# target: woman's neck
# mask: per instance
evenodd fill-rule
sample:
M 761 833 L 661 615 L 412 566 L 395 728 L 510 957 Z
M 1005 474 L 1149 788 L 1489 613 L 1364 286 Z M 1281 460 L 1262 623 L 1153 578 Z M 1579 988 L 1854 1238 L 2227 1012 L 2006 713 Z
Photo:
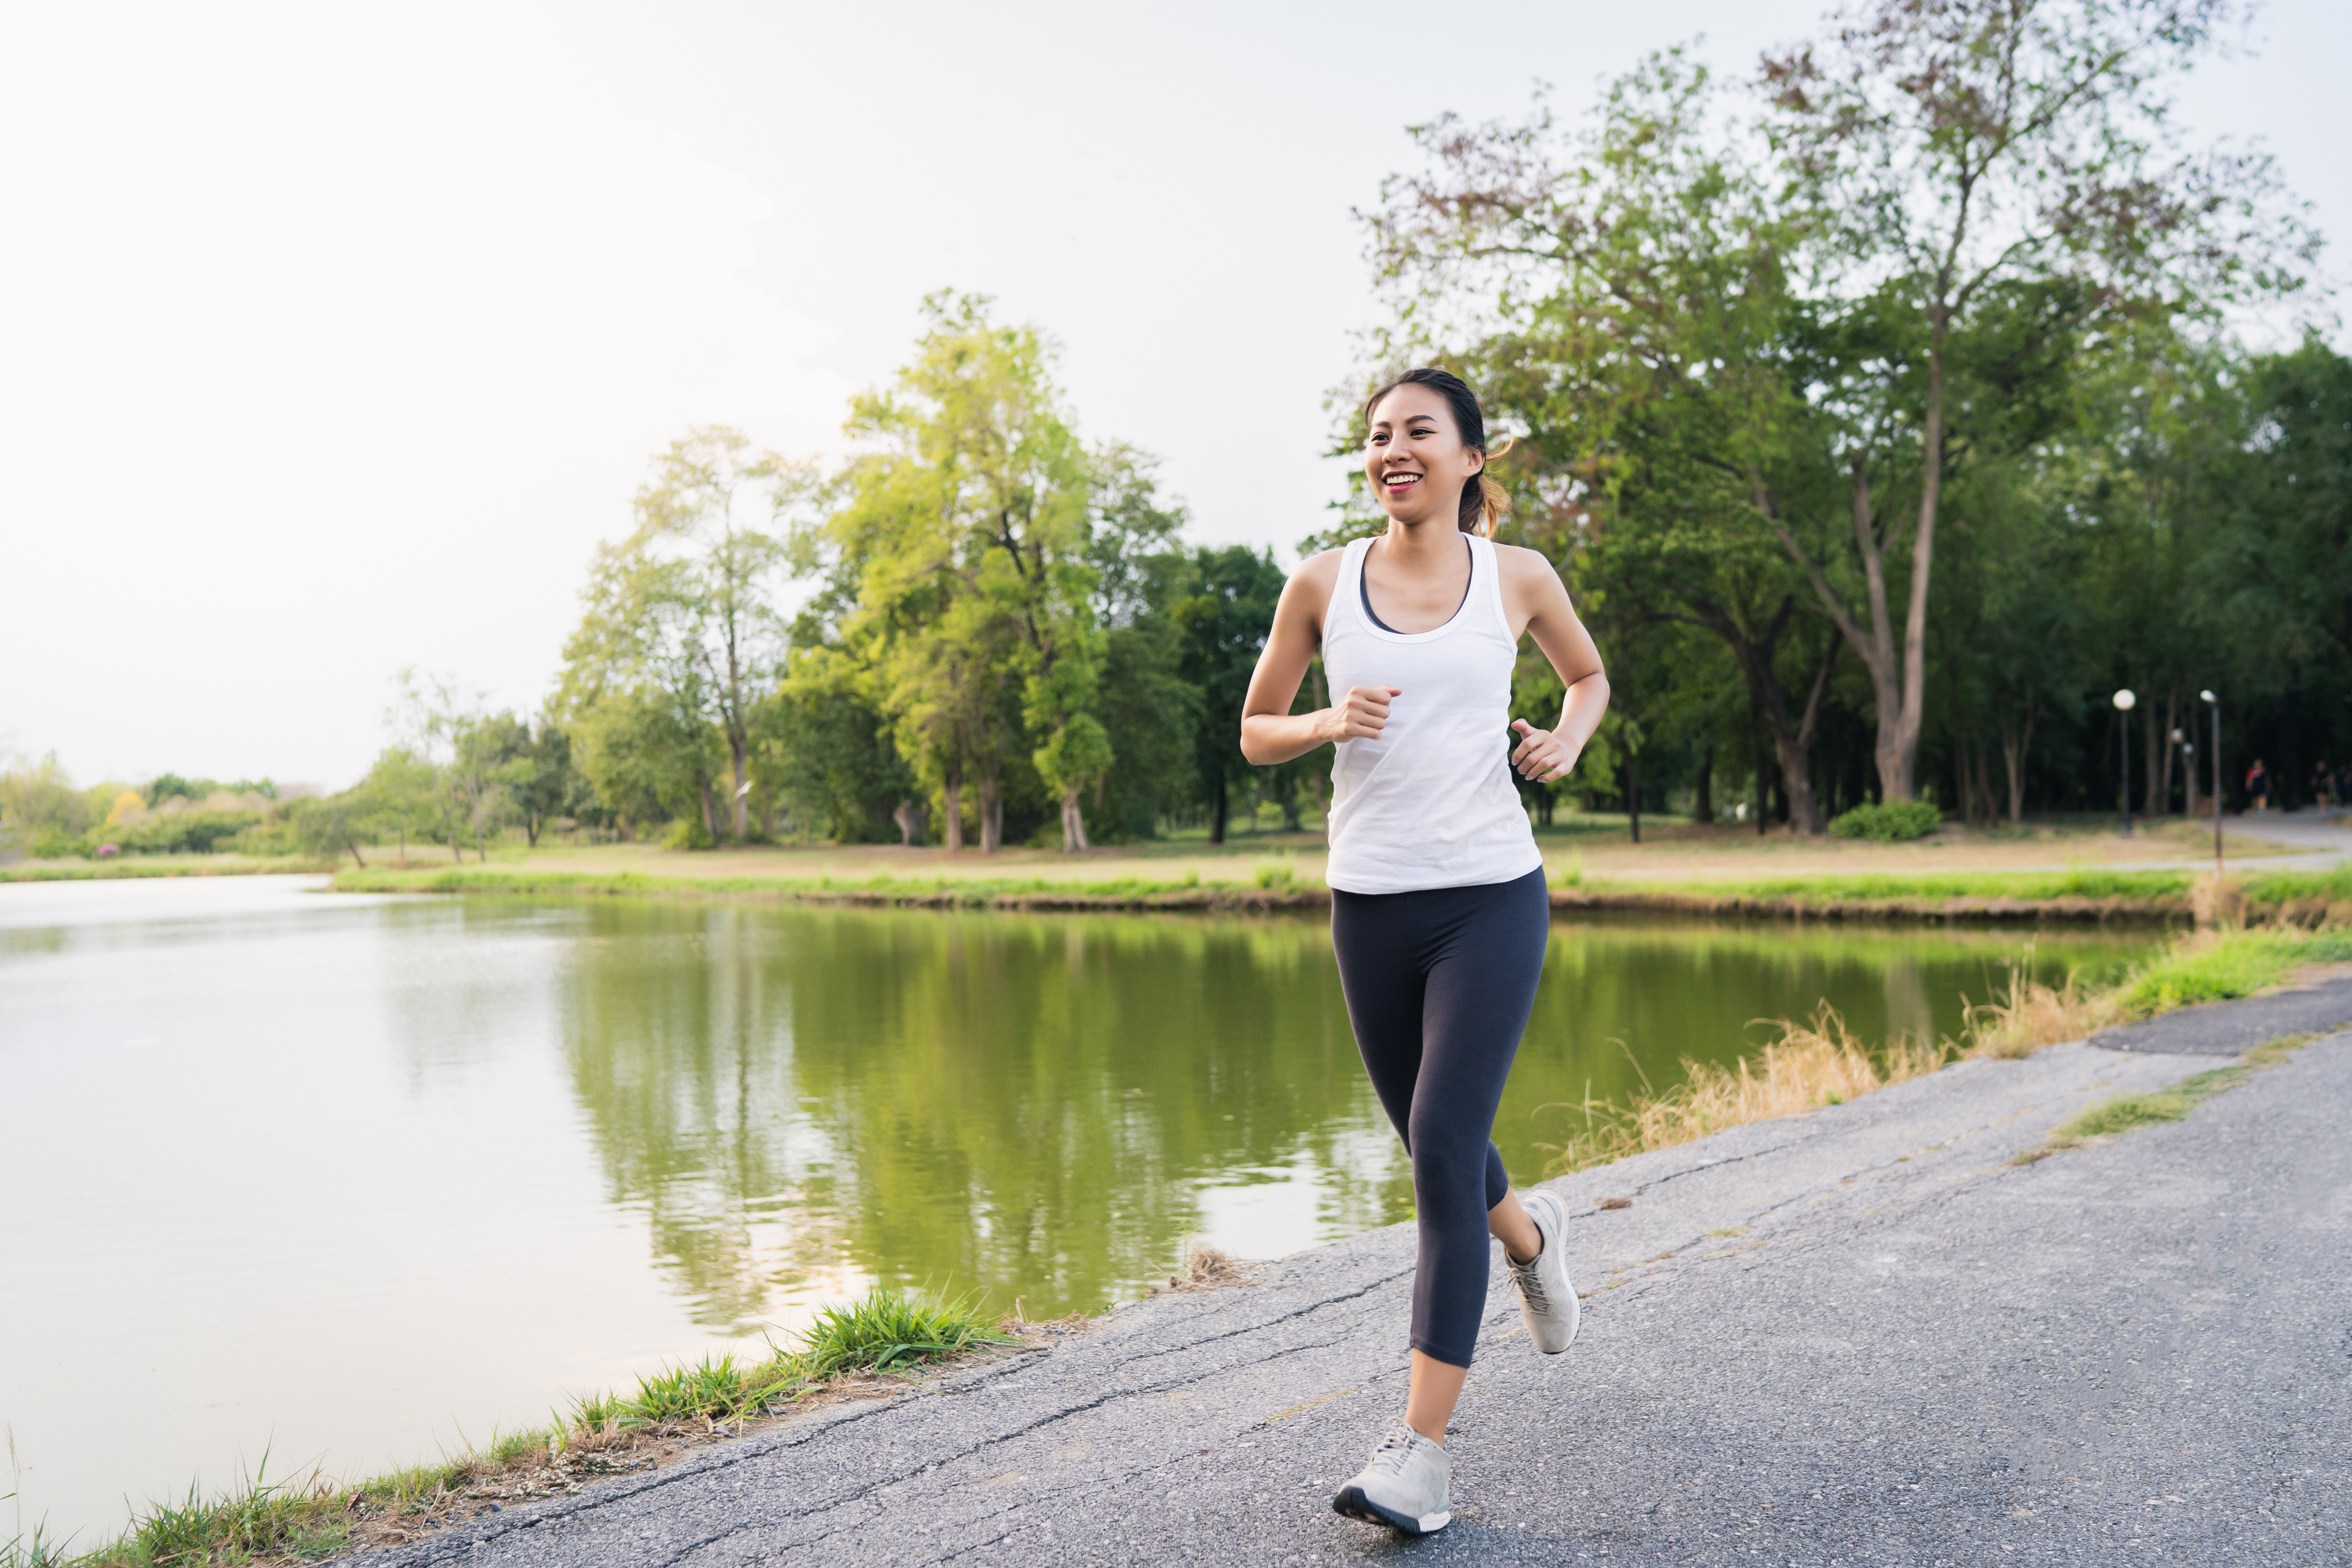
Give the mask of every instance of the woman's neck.
M 1450 517 L 1410 524 L 1391 517 L 1381 548 L 1397 566 L 1410 573 L 1454 570 L 1462 549 L 1459 542 L 1463 534 L 1457 521 Z

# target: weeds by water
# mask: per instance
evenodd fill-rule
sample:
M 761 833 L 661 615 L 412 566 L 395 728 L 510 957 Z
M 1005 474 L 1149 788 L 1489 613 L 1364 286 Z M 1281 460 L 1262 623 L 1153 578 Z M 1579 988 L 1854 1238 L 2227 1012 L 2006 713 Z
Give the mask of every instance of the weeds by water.
M 1855 1038 L 1839 1014 L 1824 1002 L 1806 1024 L 1778 1020 L 1779 1037 L 1755 1055 L 1727 1067 L 1685 1059 L 1683 1081 L 1663 1091 L 1643 1090 L 1622 1108 L 1591 1101 L 1539 1108 L 1569 1112 L 1568 1132 L 1543 1173 L 1548 1177 L 1693 1141 L 1729 1128 L 1838 1104 L 1887 1085 L 1934 1072 L 1946 1059 L 1946 1048 L 1906 1037 L 1874 1049 Z
M 1951 1043 L 1955 1054 L 1996 1059 L 2019 1059 L 2048 1046 L 2084 1038 L 2124 1016 L 2120 1001 L 2112 991 L 2086 992 L 2073 971 L 2056 986 L 2032 979 L 2032 943 L 2028 942 L 2019 962 L 2011 966 L 2005 988 L 1984 1003 L 1971 1005 L 1965 1011 L 1964 1040 Z
M 820 1311 L 797 1348 L 772 1347 L 769 1356 L 745 1366 L 730 1353 L 646 1374 L 629 1392 L 590 1394 L 546 1427 L 509 1433 L 446 1462 L 346 1484 L 317 1468 L 294 1479 L 270 1480 L 263 1470 L 225 1497 L 206 1500 L 193 1487 L 184 1500 L 150 1505 L 123 1537 L 94 1552 L 73 1555 L 36 1531 L 0 1546 L 0 1568 L 188 1568 L 224 1563 L 305 1562 L 357 1545 L 394 1543 L 488 1508 L 494 1498 L 523 1499 L 575 1490 L 587 1479 L 648 1465 L 692 1439 L 727 1435 L 729 1427 L 865 1380 L 911 1373 L 928 1363 L 1022 1342 L 1010 1323 L 993 1325 L 977 1317 L 977 1299 L 879 1287 L 853 1301 Z

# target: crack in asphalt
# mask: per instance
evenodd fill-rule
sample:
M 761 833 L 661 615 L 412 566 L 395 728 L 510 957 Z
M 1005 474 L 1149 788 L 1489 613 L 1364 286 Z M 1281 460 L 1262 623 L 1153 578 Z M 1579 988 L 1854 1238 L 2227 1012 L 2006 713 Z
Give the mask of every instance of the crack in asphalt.
M 697 1553 L 749 1530 L 790 1521 L 802 1520 L 861 1502 L 878 1490 L 932 1473 L 982 1450 L 1013 1441 L 1069 1418 L 1121 1400 L 1188 1385 L 1250 1368 L 1268 1365 L 1286 1357 L 1339 1346 L 1344 1341 L 1334 1339 L 1277 1348 L 1265 1355 L 1232 1363 L 1203 1375 L 1172 1378 L 1152 1385 L 1111 1391 L 1097 1398 L 1041 1417 L 1019 1428 L 979 1440 L 965 1449 L 926 1463 L 902 1474 L 877 1480 L 851 1494 L 808 1508 L 747 1520 L 683 1547 L 675 1555 L 660 1560 L 660 1568 L 673 1568 Z M 830 1538 L 846 1526 L 837 1526 L 799 1543 L 803 1548 Z M 1267 1428 L 1271 1420 L 1262 1418 L 1238 1429 L 1244 1432 Z M 1156 1461 L 1128 1471 L 1127 1479 L 1166 1461 Z M 1357 1299 L 1369 1291 L 1357 1291 L 1331 1299 L 1335 1301 Z M 1056 1490 L 1076 1490 L 1097 1482 L 1080 1482 Z M 1283 1321 L 1300 1314 L 1291 1314 L 1272 1321 Z M 1202 1342 L 1230 1337 L 1220 1335 Z

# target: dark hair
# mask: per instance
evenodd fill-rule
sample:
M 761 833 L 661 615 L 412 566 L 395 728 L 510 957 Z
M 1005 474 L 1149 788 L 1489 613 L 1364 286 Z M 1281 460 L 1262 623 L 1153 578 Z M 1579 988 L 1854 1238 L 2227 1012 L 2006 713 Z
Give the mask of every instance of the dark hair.
M 1413 385 L 1431 387 L 1445 399 L 1463 444 L 1486 458 L 1488 452 L 1482 411 L 1473 389 L 1458 376 L 1442 368 L 1423 367 L 1406 371 L 1385 383 L 1367 400 L 1362 413 L 1368 426 L 1379 402 L 1402 386 Z M 1487 477 L 1483 461 L 1481 470 L 1463 486 L 1457 516 L 1459 529 L 1491 538 L 1510 503 L 1501 486 Z

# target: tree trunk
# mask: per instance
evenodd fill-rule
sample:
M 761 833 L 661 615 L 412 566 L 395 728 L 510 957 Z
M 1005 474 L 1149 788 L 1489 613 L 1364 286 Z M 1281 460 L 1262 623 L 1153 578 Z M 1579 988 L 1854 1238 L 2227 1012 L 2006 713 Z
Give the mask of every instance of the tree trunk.
M 1228 789 L 1226 777 L 1221 772 L 1215 784 L 1212 806 L 1210 843 L 1220 846 L 1225 842 L 1228 810 Z
M 1065 790 L 1061 801 L 1061 814 L 1064 854 L 1074 854 L 1085 851 L 1088 847 L 1079 800 L 1080 789 L 1074 785 Z
M 1638 773 L 1634 752 L 1629 750 L 1623 764 L 1627 805 L 1629 816 L 1630 842 L 1639 844 L 1641 839 L 1640 806 Z
M 2168 814 L 2177 752 L 2170 740 L 2171 734 L 2179 722 L 2179 710 L 2181 695 L 2180 683 L 2177 676 L 2172 681 L 2167 695 L 2166 714 L 2161 732 L 2161 784 L 2155 795 L 2155 805 L 2147 815 Z
M 707 835 L 714 840 L 719 837 L 719 816 L 711 788 L 711 781 L 707 772 L 697 769 L 696 781 L 701 819 Z
M 1874 755 L 1884 801 L 1908 801 L 1916 795 L 1916 765 L 1923 704 L 1927 611 L 1940 479 L 1944 324 L 1939 319 L 1932 333 L 1923 456 L 1923 491 L 1912 556 L 1910 593 L 1901 651 L 1895 647 L 1882 553 L 1874 529 L 1865 460 L 1858 456 L 1852 464 L 1851 509 L 1855 549 L 1865 572 L 1867 629 L 1851 612 L 1818 564 L 1770 508 L 1769 496 L 1758 486 L 1757 498 L 1790 557 L 1805 572 L 1825 613 L 1865 663 L 1872 680 L 1876 723 Z
M 734 840 L 740 842 L 748 837 L 750 800 L 749 796 L 748 746 L 744 740 L 730 736 L 734 789 L 732 820 Z
M 1693 813 L 1696 821 L 1701 824 L 1711 824 L 1714 816 L 1712 802 L 1712 771 L 1714 746 L 1711 741 L 1703 751 L 1696 780 Z
M 920 803 L 910 800 L 900 803 L 894 810 L 892 818 L 901 832 L 903 847 L 912 847 L 924 833 L 926 811 Z
M 1757 834 L 1760 837 L 1766 833 L 1769 764 L 1762 735 L 1751 727 L 1754 774 L 1754 814 Z
M 1000 779 L 992 770 L 982 775 L 980 784 L 980 811 L 981 849 L 983 854 L 993 854 L 1001 848 L 1003 834 L 1003 810 Z
M 2032 732 L 2038 709 L 2038 694 L 2028 696 L 2021 725 L 2012 725 L 2005 717 L 2000 726 L 2009 794 L 2009 819 L 2012 826 L 2021 824 L 2023 773 Z
M 1777 648 L 1794 608 L 1793 596 L 1785 598 L 1761 638 L 1750 637 L 1727 610 L 1714 603 L 1701 603 L 1693 619 L 1723 638 L 1732 651 L 1750 686 L 1752 716 L 1763 719 L 1788 788 L 1794 790 L 1791 820 L 1807 836 L 1821 833 L 1824 825 L 1811 778 L 1810 754 L 1816 737 L 1827 683 L 1842 644 L 1834 634 L 1829 637 L 1801 719 L 1793 719 L 1775 666 Z M 1758 789 L 1759 831 L 1762 832 L 1762 805 L 1765 786 L 1759 755 Z
M 943 782 L 943 845 L 950 853 L 959 853 L 963 847 L 963 827 L 961 805 L 961 773 L 960 769 L 950 772 Z
M 360 846 L 355 838 L 346 840 L 346 847 L 353 855 L 355 864 L 364 869 L 365 863 L 361 854 Z

